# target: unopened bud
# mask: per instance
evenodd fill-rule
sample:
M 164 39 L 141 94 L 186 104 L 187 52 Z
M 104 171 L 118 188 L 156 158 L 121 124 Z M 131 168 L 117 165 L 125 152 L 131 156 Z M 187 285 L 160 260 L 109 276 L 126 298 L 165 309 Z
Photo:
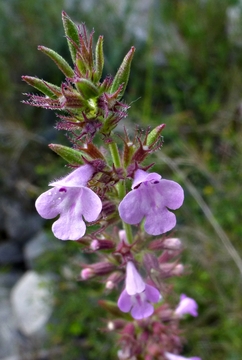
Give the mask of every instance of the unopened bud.
M 119 319 L 117 320 L 110 321 L 107 323 L 107 327 L 109 331 L 117 330 L 118 329 L 122 329 L 124 326 L 125 322 L 123 320 Z
M 180 250 L 182 247 L 182 243 L 180 239 L 178 238 L 166 238 L 163 243 L 163 245 L 165 249 L 176 250 Z
M 82 270 L 80 275 L 81 277 L 81 279 L 86 280 L 87 280 L 95 276 L 95 274 L 93 270 L 89 268 L 84 269 Z
M 119 282 L 123 279 L 124 276 L 123 273 L 119 272 L 113 272 L 108 278 L 106 282 L 106 285 L 105 286 L 107 290 L 111 290 L 117 286 Z
M 82 270 L 80 275 L 81 279 L 86 280 L 91 278 L 95 276 L 99 276 L 106 275 L 110 273 L 115 270 L 116 266 L 114 264 L 107 262 L 99 262 L 101 263 L 97 263 L 89 265 L 85 265 L 85 268 Z
M 153 240 L 149 245 L 149 249 L 154 250 L 181 250 L 182 246 L 181 240 L 177 238 L 160 238 L 162 239 Z
M 165 250 L 159 257 L 158 259 L 159 263 L 166 263 L 171 260 L 175 258 L 178 254 L 179 256 L 180 251 L 174 250 Z
M 161 264 L 160 265 L 160 269 L 165 277 L 175 276 L 179 276 L 183 274 L 184 272 L 184 266 L 182 264 L 170 263 L 163 263 Z
M 128 243 L 127 241 L 126 232 L 125 230 L 120 230 L 119 233 L 119 238 L 121 242 Z
M 96 239 L 92 241 L 90 245 L 90 248 L 95 251 L 98 250 L 102 250 L 111 249 L 115 247 L 115 245 L 113 241 L 109 240 L 102 240 Z

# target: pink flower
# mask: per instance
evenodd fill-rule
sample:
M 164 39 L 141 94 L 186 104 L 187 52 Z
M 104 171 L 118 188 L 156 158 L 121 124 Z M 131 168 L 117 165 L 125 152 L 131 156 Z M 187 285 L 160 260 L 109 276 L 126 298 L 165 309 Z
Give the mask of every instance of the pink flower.
M 197 357 L 191 357 L 189 358 L 178 355 L 173 354 L 168 352 L 165 352 L 164 356 L 165 355 L 167 360 L 201 360 L 201 358 Z
M 86 187 L 87 183 L 92 177 L 94 170 L 92 166 L 87 164 L 78 168 L 65 177 L 49 184 L 54 187 L 40 195 L 36 201 L 36 208 L 38 212 L 43 218 L 48 219 L 54 218 L 60 214 L 60 218 L 53 223 L 52 230 L 56 237 L 62 240 L 77 240 L 85 234 L 86 227 L 83 216 L 88 223 L 96 220 L 100 213 L 102 208 L 102 203 L 99 197 L 90 189 Z
M 183 294 L 180 297 L 180 301 L 176 309 L 175 310 L 175 314 L 179 317 L 181 317 L 186 314 L 189 314 L 195 317 L 198 316 L 197 310 L 198 306 L 195 300 L 186 296 L 187 295 Z
M 173 181 L 162 179 L 160 175 L 156 173 L 148 173 L 142 170 L 138 169 L 135 173 L 132 189 L 124 198 L 119 205 L 119 214 L 123 221 L 129 224 L 139 224 L 144 217 L 145 219 L 144 227 L 147 233 L 151 235 L 159 235 L 168 231 L 175 227 L 176 223 L 176 218 L 174 214 L 168 210 L 168 208 L 173 210 L 177 209 L 182 205 L 184 198 L 184 193 L 182 187 L 177 183 Z
M 118 301 L 118 306 L 120 310 L 124 312 L 129 312 L 131 309 L 131 314 L 135 320 L 142 319 L 148 317 L 153 314 L 154 309 L 152 304 L 150 302 L 154 303 L 158 302 L 161 298 L 159 291 L 155 288 L 145 283 L 140 275 L 137 271 L 132 261 L 127 262 L 126 275 L 126 284 L 125 288 L 121 294 Z

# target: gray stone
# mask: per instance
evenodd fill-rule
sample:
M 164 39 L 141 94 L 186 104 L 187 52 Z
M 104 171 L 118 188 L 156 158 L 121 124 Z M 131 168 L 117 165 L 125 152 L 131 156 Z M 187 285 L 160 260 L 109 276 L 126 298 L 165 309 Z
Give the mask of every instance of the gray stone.
M 47 276 L 40 275 L 33 271 L 27 271 L 15 285 L 11 292 L 10 299 L 13 311 L 16 318 L 16 322 L 18 327 L 24 335 L 31 336 L 44 328 L 50 317 L 52 310 L 52 297 L 49 290 L 50 278 Z

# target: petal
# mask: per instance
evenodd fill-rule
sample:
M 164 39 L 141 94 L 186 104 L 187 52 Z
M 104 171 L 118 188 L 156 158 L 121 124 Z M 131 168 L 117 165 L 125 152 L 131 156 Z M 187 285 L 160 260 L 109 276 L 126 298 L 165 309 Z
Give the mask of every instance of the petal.
M 138 272 L 133 262 L 129 261 L 128 260 L 126 271 L 126 290 L 129 295 L 134 295 L 143 292 L 145 288 L 145 284 L 142 278 Z
M 85 222 L 83 220 L 81 214 L 77 213 L 71 209 L 69 209 L 69 211 L 64 212 L 57 221 L 54 222 L 52 226 L 52 230 L 56 238 L 60 239 L 61 240 L 77 240 L 79 239 L 85 234 L 86 228 Z
M 62 189 L 57 188 L 53 188 L 45 192 L 38 197 L 35 203 L 36 208 L 38 212 L 42 217 L 46 219 L 50 219 L 56 217 L 61 211 L 63 201 L 65 202 L 66 197 L 68 197 L 68 194 L 67 189 L 62 188 Z
M 141 211 L 140 200 L 141 202 L 140 192 L 138 188 L 137 190 L 133 190 L 128 193 L 124 198 L 119 205 L 119 208 L 118 208 L 121 219 L 125 222 L 129 224 L 138 224 L 143 219 L 144 215 L 143 211 Z
M 133 318 L 138 320 L 141 319 L 148 317 L 153 314 L 154 310 L 153 306 L 149 303 L 145 301 L 142 301 L 141 303 L 137 301 L 133 307 L 131 311 L 131 314 Z
M 132 306 L 132 302 L 130 294 L 129 296 L 126 290 L 123 290 L 118 300 L 118 306 L 121 311 L 125 312 L 129 312 Z
M 184 192 L 181 186 L 177 183 L 173 181 L 169 180 L 161 179 L 157 185 L 156 183 L 156 188 L 157 190 L 163 198 L 163 199 L 165 206 L 173 210 L 178 209 L 183 204 L 184 198 Z
M 180 301 L 175 311 L 175 314 L 179 316 L 182 316 L 186 314 L 189 314 L 195 317 L 199 315 L 198 314 L 197 310 L 198 306 L 195 300 L 186 296 L 187 295 L 182 294 L 180 298 Z
M 154 287 L 150 285 L 146 284 L 145 289 L 145 291 L 146 299 L 151 302 L 154 303 L 158 302 L 161 298 L 160 292 Z
M 189 358 L 178 355 L 173 354 L 168 352 L 165 352 L 164 355 L 165 355 L 167 360 L 201 360 L 201 358 L 197 357 L 193 357 Z
M 81 166 L 75 170 L 65 177 L 49 184 L 52 186 L 56 186 L 60 187 L 64 186 L 69 187 L 76 187 L 85 186 L 87 183 L 91 178 L 94 172 L 94 168 L 91 165 L 88 164 Z
M 175 227 L 176 223 L 176 216 L 171 212 L 165 208 L 161 209 L 154 209 L 157 211 L 150 211 L 150 212 L 147 216 L 145 221 L 144 226 L 146 232 L 151 235 L 159 235 L 169 231 Z
M 161 178 L 161 176 L 159 174 L 155 173 L 147 173 L 147 172 L 140 169 L 138 169 L 135 173 L 134 180 L 132 185 L 132 189 L 133 189 L 138 185 L 143 182 L 147 181 L 156 180 L 160 180 Z
M 82 189 L 82 193 L 80 201 L 81 201 L 83 205 L 82 208 L 82 215 L 84 216 L 85 220 L 89 222 L 94 221 L 96 220 L 100 213 L 102 209 L 102 203 L 100 199 L 97 194 L 92 191 L 91 189 L 85 187 L 83 188 Z

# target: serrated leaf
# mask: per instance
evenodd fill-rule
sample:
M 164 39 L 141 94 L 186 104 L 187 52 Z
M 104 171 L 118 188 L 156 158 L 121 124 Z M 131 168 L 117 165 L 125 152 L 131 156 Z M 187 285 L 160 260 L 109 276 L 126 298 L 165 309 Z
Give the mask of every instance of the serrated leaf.
M 63 57 L 61 56 L 53 50 L 48 48 L 44 46 L 38 46 L 38 50 L 42 51 L 44 53 L 48 56 L 55 62 L 59 69 L 63 72 L 65 76 L 69 77 L 73 77 L 74 76 L 74 72 L 73 70 Z
M 80 44 L 78 28 L 75 23 L 71 20 L 67 14 L 63 11 L 62 14 L 62 19 L 65 32 L 67 39 L 68 44 L 73 63 L 75 63 L 76 59 L 77 48 L 78 48 Z

